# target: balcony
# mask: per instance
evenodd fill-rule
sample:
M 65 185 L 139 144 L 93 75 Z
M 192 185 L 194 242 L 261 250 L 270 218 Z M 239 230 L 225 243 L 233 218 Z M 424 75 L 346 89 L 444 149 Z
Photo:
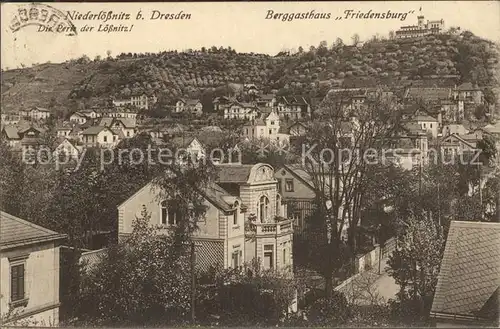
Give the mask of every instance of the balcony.
M 247 231 L 249 233 L 251 232 L 257 235 L 274 235 L 289 234 L 293 233 L 293 220 L 279 217 L 272 222 L 266 222 L 262 223 L 254 221 L 249 222 L 249 225 Z

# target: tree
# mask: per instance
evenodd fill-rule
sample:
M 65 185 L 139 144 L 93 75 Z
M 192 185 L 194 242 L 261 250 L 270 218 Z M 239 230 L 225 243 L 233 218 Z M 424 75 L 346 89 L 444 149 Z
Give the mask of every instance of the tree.
M 169 321 L 173 323 L 184 320 L 185 316 L 190 308 L 190 279 L 187 274 L 190 270 L 189 254 L 185 247 L 181 250 L 177 249 L 174 241 L 170 235 L 160 234 L 159 228 L 152 227 L 150 223 L 150 215 L 144 207 L 141 216 L 134 223 L 131 235 L 127 241 L 109 247 L 96 265 L 87 266 L 82 282 L 81 297 L 78 306 L 83 319 L 94 324 L 119 323 L 123 324 L 154 323 Z
M 106 52 L 108 60 L 110 57 L 111 59 L 111 54 L 112 54 L 111 50 L 107 50 Z
M 423 316 L 430 308 L 438 277 L 445 241 L 442 230 L 434 221 L 430 219 L 423 213 L 418 211 L 405 221 L 406 226 L 405 232 L 398 237 L 395 251 L 390 255 L 388 263 L 389 267 L 388 272 L 395 280 L 400 287 L 400 291 L 397 296 L 402 309 L 415 312 Z
M 389 38 L 390 40 L 394 40 L 395 38 L 395 32 L 391 30 L 389 33 Z
M 357 33 L 355 34 L 351 37 L 351 38 L 353 45 L 356 46 L 360 43 L 360 37 Z
M 342 39 L 341 38 L 337 38 L 335 42 L 336 47 L 340 47 L 344 45 L 344 43 Z
M 218 316 L 217 326 L 249 325 L 260 326 L 277 325 L 287 314 L 295 299 L 298 285 L 290 271 L 264 270 L 258 260 L 254 259 L 251 263 L 246 263 L 240 268 L 223 270 L 219 268 L 214 268 L 202 274 L 199 280 L 200 304 L 198 308 L 201 312 L 197 317 L 207 321 L 214 315 Z
M 330 300 L 333 278 L 352 266 L 349 262 L 356 250 L 356 229 L 361 217 L 365 186 L 373 170 L 371 164 L 378 159 L 377 154 L 368 154 L 370 150 L 381 150 L 395 126 L 398 116 L 395 104 L 379 99 L 367 104 L 367 108 L 352 111 L 345 105 L 349 98 L 344 95 L 327 97 L 321 104 L 316 117 L 306 135 L 302 157 L 302 165 L 313 181 L 316 197 L 316 211 L 310 221 L 310 254 L 311 264 L 325 279 L 325 290 L 327 301 Z M 347 236 L 347 243 L 343 239 Z

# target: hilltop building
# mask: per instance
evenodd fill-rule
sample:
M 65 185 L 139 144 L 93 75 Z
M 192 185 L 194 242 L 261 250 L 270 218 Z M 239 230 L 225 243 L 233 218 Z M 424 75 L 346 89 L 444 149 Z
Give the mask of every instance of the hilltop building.
M 418 17 L 417 25 L 403 26 L 396 32 L 396 38 L 411 38 L 420 37 L 433 34 L 439 34 L 443 32 L 444 28 L 444 19 L 438 20 L 428 20 L 425 23 L 424 16 L 420 7 L 420 13 Z

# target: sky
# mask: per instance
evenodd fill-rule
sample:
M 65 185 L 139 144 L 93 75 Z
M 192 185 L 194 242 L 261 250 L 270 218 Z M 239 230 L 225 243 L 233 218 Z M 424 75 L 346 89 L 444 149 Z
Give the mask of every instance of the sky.
M 312 45 L 317 46 L 323 39 L 330 44 L 340 37 L 348 44 L 355 33 L 365 40 L 376 34 L 387 36 L 390 30 L 397 30 L 401 25 L 415 25 L 420 7 L 426 20 L 444 20 L 446 30 L 449 26 L 460 26 L 462 30 L 468 30 L 481 37 L 500 42 L 500 1 L 424 1 L 420 2 L 406 1 L 320 2 L 213 2 L 191 3 L 187 2 L 165 3 L 46 3 L 62 12 L 72 11 L 97 13 L 104 11 L 130 13 L 130 20 L 109 21 L 105 23 L 98 20 L 71 20 L 77 30 L 77 35 L 69 36 L 64 33 L 50 32 L 39 32 L 37 26 L 26 26 L 14 32 L 9 28 L 18 11 L 20 3 L 1 3 L 1 65 L 3 69 L 48 62 L 56 63 L 86 55 L 92 59 L 98 55 L 105 58 L 108 49 L 114 57 L 123 52 L 157 52 L 167 50 L 181 50 L 215 46 L 231 47 L 239 52 L 253 52 L 274 55 L 284 49 L 297 49 L 300 45 L 306 49 Z M 288 21 L 266 19 L 270 9 L 275 13 L 305 13 L 313 10 L 317 13 L 330 13 L 331 19 L 307 19 Z M 407 13 L 406 19 L 345 19 L 345 10 L 353 10 L 353 13 L 380 12 Z M 150 19 L 154 10 L 163 13 L 177 13 L 181 11 L 191 14 L 191 20 L 174 20 Z M 132 27 L 131 32 L 96 32 L 100 25 L 112 24 Z M 85 25 L 94 27 L 93 31 L 81 32 Z M 144 18 L 137 20 L 136 15 L 140 11 Z

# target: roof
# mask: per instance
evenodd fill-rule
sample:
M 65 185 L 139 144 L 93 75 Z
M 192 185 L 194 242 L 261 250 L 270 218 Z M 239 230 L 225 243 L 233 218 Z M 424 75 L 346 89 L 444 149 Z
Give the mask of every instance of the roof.
M 500 285 L 500 260 L 498 256 L 500 249 L 500 223 L 472 222 L 452 221 L 449 231 L 433 303 L 431 312 L 455 315 L 472 316 L 483 318 L 489 318 L 483 311 L 487 303 L 493 295 L 498 293 L 498 289 Z M 498 294 L 496 300 L 496 317 L 498 317 Z
M 480 89 L 476 86 L 478 85 L 474 85 L 470 82 L 466 82 L 464 83 L 463 83 L 457 87 L 457 90 L 462 91 L 478 90 Z
M 131 118 L 115 118 L 114 122 L 118 121 L 122 123 L 125 128 L 135 128 L 136 124 L 136 120 Z
M 86 129 L 81 133 L 84 135 L 96 135 L 100 133 L 102 131 L 106 129 L 113 132 L 106 127 L 102 126 L 93 126 Z
M 105 126 L 110 127 L 114 120 L 114 118 L 110 117 L 104 117 L 102 118 L 101 118 L 98 124 L 100 126 Z
M 27 221 L 2 211 L 0 211 L 0 249 L 4 249 L 42 242 L 59 240 L 66 238 L 66 235 L 58 233 Z
M 427 101 L 437 101 L 451 97 L 451 88 L 418 88 L 412 87 L 408 89 L 407 97 L 410 98 L 417 99 L 421 98 Z
M 187 136 L 185 137 L 175 137 L 170 140 L 170 141 L 175 147 L 182 148 L 187 148 L 196 138 L 192 136 Z
M 217 165 L 218 171 L 218 176 L 217 183 L 246 183 L 248 180 L 252 169 L 255 165 L 247 164 L 221 164 Z
M 421 115 L 417 115 L 414 119 L 416 121 L 426 121 L 437 122 L 438 120 L 433 117 L 432 117 L 428 115 L 419 114 Z
M 5 126 L 4 125 L 3 130 L 7 138 L 11 140 L 20 139 L 22 139 L 21 138 L 18 133 L 19 133 L 18 129 L 14 126 Z
M 44 112 L 51 112 L 48 109 L 36 106 L 32 107 L 27 111 L 39 110 L 37 111 Z
M 229 203 L 226 201 L 231 201 L 236 198 L 230 194 L 221 187 L 215 183 L 210 183 L 207 187 L 203 188 L 201 192 L 203 196 L 217 207 L 225 211 L 231 211 L 233 203 Z
M 500 134 L 500 122 L 495 123 L 497 124 L 490 124 L 483 127 L 482 129 L 487 132 L 493 134 Z
M 258 96 L 260 100 L 271 100 L 275 98 L 275 95 L 273 94 L 263 94 Z

